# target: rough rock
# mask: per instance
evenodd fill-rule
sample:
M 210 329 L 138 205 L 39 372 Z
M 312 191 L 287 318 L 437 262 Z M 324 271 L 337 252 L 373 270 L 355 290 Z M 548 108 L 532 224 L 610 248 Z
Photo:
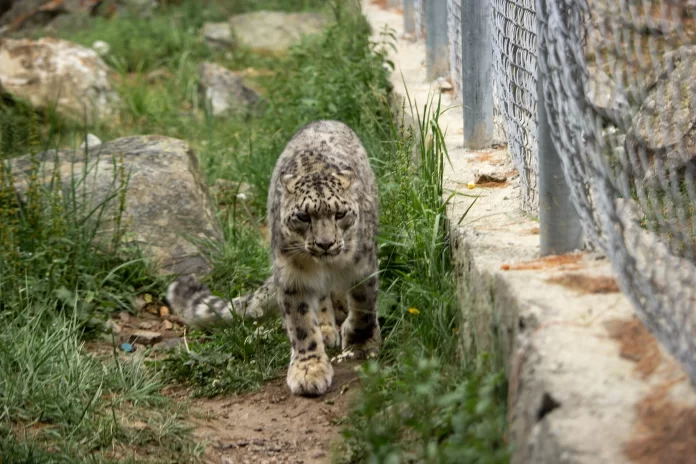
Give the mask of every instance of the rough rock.
M 175 349 L 184 344 L 184 339 L 180 337 L 175 337 L 173 338 L 166 338 L 160 343 L 155 346 L 154 350 L 159 351 L 170 351 Z
M 109 319 L 105 322 L 104 326 L 107 332 L 110 332 L 114 334 L 120 334 L 122 330 L 122 329 L 118 323 L 116 323 L 113 319 Z
M 129 177 L 125 195 L 125 208 L 121 222 L 127 232 L 122 239 L 128 243 L 141 247 L 146 257 L 150 258 L 162 273 L 203 275 L 210 269 L 197 245 L 204 241 L 218 242 L 222 236 L 207 186 L 202 178 L 196 155 L 186 142 L 168 137 L 151 135 L 120 138 L 89 149 L 86 167 L 84 150 L 41 153 L 37 156 L 42 165 L 40 171 L 47 183 L 56 168 L 54 159 L 58 158 L 58 168 L 64 186 L 71 185 L 73 169 L 78 180 L 84 179 L 86 210 L 110 200 L 102 217 L 107 219 L 102 222 L 97 240 L 110 241 L 113 236 L 114 218 L 119 196 L 113 193 L 120 183 L 118 176 L 121 166 Z M 19 191 L 26 191 L 26 181 L 31 169 L 31 158 L 27 155 L 13 160 L 13 170 Z M 114 175 L 114 158 L 117 171 Z
M 627 94 L 621 89 L 616 84 L 604 71 L 594 68 L 589 68 L 589 78 L 587 96 L 588 101 L 598 114 L 620 128 L 624 131 L 628 130 L 631 123 L 631 117 L 632 113 Z
M 213 63 L 202 63 L 199 69 L 199 91 L 210 112 L 215 116 L 246 113 L 260 106 L 261 100 L 257 93 L 244 85 L 242 78 L 224 67 Z
M 108 79 L 108 67 L 94 50 L 62 40 L 50 38 L 44 38 L 36 41 L 25 39 L 16 40 L 8 39 L 0 39 L 0 91 L 13 97 L 27 100 L 35 107 L 41 109 L 55 107 L 60 114 L 80 122 L 86 121 L 90 125 L 98 120 L 112 117 L 117 111 L 120 99 L 112 87 Z
M 144 330 L 136 330 L 131 333 L 129 339 L 129 343 L 136 343 L 141 344 L 147 346 L 155 344 L 162 340 L 162 334 L 157 332 L 153 332 Z
M 648 93 L 647 97 L 640 107 L 626 136 L 625 146 L 627 154 L 632 160 L 632 165 L 638 170 L 637 174 L 650 186 L 656 186 L 663 175 L 668 175 L 669 171 L 687 169 L 696 175 L 696 83 L 693 79 L 696 69 L 696 55 L 685 54 L 681 54 L 681 59 L 674 60 L 670 71 L 663 73 Z M 648 167 L 640 167 L 639 157 L 643 150 L 649 163 Z
M 130 14 L 142 17 L 150 17 L 159 5 L 159 0 L 153 0 L 86 0 L 96 3 L 93 13 L 105 16 L 110 16 L 115 13 L 118 14 Z
M 254 50 L 269 53 L 283 53 L 292 45 L 298 42 L 302 36 L 321 32 L 328 24 L 327 18 L 318 13 L 290 13 L 271 11 L 259 11 L 232 16 L 229 21 L 232 28 L 233 34 L 239 43 Z
M 45 25 L 59 15 L 67 13 L 73 5 L 74 1 L 70 0 L 65 4 L 67 2 L 56 2 L 50 3 L 45 0 L 16 0 L 10 3 L 9 7 L 0 18 L 0 26 L 6 31 L 11 32 L 25 28 Z
M 203 37 L 206 44 L 211 48 L 218 48 L 225 49 L 235 47 L 236 42 L 232 34 L 231 25 L 227 22 L 218 22 L 216 23 L 205 23 L 202 30 Z
M 152 14 L 155 9 L 159 6 L 159 0 L 117 0 L 117 7 L 133 12 L 141 16 L 148 16 Z
M 80 148 L 83 149 L 87 147 L 93 148 L 99 145 L 101 145 L 102 141 L 96 136 L 90 133 L 89 132 L 86 136 L 85 140 L 81 143 Z
M 0 0 L 0 17 L 6 13 L 7 11 L 11 9 L 15 0 Z

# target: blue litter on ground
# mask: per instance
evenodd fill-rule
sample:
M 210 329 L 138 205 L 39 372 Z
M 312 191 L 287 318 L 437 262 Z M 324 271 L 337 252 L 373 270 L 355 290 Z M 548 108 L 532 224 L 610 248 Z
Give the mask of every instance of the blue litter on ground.
M 126 352 L 133 352 L 134 350 L 134 346 L 129 343 L 124 343 L 120 345 L 120 347 L 121 349 Z

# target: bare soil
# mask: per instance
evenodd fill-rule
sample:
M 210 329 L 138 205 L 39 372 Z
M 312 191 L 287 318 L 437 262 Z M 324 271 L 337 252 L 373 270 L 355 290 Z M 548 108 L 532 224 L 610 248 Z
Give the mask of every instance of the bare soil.
M 359 383 L 355 369 L 359 363 L 334 364 L 334 380 L 330 390 L 324 397 L 308 398 L 292 396 L 282 376 L 266 384 L 260 391 L 245 395 L 191 400 L 191 422 L 195 428 L 193 436 L 206 446 L 203 462 L 220 464 L 323 464 L 331 462 L 334 443 L 340 434 L 340 421 L 346 414 L 352 397 L 358 389 Z M 187 392 L 181 391 L 175 394 L 187 399 Z
M 333 447 L 340 435 L 340 421 L 348 412 L 351 399 L 360 386 L 357 369 L 362 362 L 349 361 L 334 365 L 334 379 L 329 392 L 322 397 L 308 398 L 293 396 L 286 385 L 284 372 L 279 372 L 278 377 L 264 385 L 261 390 L 243 395 L 224 395 L 212 398 L 193 398 L 189 389 L 179 386 L 168 386 L 162 393 L 180 402 L 188 403 L 188 424 L 193 428 L 193 438 L 205 447 L 203 462 L 211 464 L 327 464 L 332 462 Z M 144 305 L 137 314 L 114 313 L 112 321 L 118 325 L 120 333 L 113 335 L 117 344 L 128 342 L 133 331 L 145 328 L 158 331 L 163 337 L 146 356 L 151 359 L 160 358 L 186 337 L 184 327 L 167 311 L 162 314 L 162 303 L 157 300 Z M 112 356 L 114 345 L 105 338 L 86 343 L 86 349 L 94 354 Z M 135 351 L 140 352 L 145 346 L 135 344 Z M 130 356 L 119 349 L 123 356 Z

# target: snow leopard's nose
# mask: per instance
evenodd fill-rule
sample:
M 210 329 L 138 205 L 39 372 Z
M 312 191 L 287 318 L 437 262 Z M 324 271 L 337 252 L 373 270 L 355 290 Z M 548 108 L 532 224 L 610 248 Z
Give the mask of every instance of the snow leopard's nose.
M 326 251 L 327 251 L 335 244 L 335 240 L 333 241 L 315 241 L 315 245 L 320 248 Z

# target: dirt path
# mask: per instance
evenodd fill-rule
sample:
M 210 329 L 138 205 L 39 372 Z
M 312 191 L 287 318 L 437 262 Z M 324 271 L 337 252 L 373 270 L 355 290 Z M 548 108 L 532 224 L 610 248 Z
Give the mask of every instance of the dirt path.
M 334 377 L 332 386 L 325 396 L 318 398 L 304 398 L 291 395 L 285 381 L 284 373 L 266 384 L 259 391 L 239 396 L 225 395 L 209 399 L 192 399 L 189 389 L 174 385 L 165 388 L 163 393 L 176 401 L 189 403 L 189 416 L 185 421 L 194 427 L 193 438 L 205 446 L 204 462 L 214 464 L 323 464 L 331 463 L 333 443 L 339 438 L 340 432 L 339 420 L 347 414 L 351 398 L 359 387 L 358 375 L 355 370 L 361 362 L 348 362 L 339 364 L 333 363 Z M 118 326 L 117 346 L 124 342 L 131 341 L 138 330 L 156 331 L 159 341 L 153 344 L 154 350 L 151 355 L 157 357 L 161 351 L 183 343 L 183 326 L 175 323 L 165 327 L 171 316 L 161 317 L 160 302 L 145 305 L 137 314 L 119 314 L 114 316 L 110 323 Z M 108 357 L 113 356 L 113 346 L 104 339 L 87 343 L 88 351 Z M 139 353 L 146 347 L 135 344 L 135 352 Z
M 282 377 L 268 383 L 258 392 L 238 397 L 222 397 L 211 399 L 191 400 L 191 423 L 195 426 L 194 437 L 207 444 L 205 458 L 207 463 L 224 464 L 322 464 L 331 462 L 333 442 L 339 437 L 340 429 L 337 423 L 347 412 L 351 398 L 359 384 L 354 368 L 359 364 L 334 364 L 335 374 L 333 384 L 329 392 L 322 398 L 302 398 L 291 395 Z

